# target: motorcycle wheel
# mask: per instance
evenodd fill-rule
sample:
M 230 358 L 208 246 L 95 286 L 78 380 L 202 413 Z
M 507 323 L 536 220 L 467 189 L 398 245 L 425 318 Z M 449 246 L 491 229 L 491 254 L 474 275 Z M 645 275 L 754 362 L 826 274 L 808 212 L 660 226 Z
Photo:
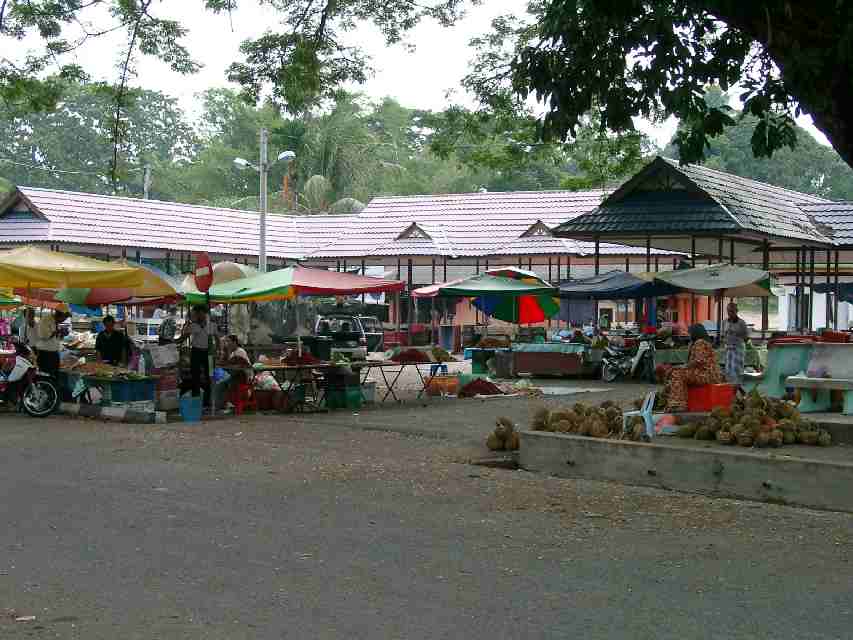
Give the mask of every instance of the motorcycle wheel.
M 618 368 L 610 363 L 605 361 L 602 368 L 602 380 L 609 383 L 614 381 L 618 378 L 619 374 Z
M 33 417 L 46 417 L 54 412 L 59 400 L 59 393 L 55 386 L 48 380 L 36 380 L 29 386 L 24 393 L 22 401 L 23 407 L 27 414 Z

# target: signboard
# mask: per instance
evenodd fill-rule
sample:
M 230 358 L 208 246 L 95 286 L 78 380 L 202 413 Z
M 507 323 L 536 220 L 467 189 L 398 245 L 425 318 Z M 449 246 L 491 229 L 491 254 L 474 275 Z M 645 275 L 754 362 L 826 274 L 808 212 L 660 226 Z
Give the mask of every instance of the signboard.
M 196 287 L 200 292 L 204 293 L 208 292 L 213 283 L 213 268 L 208 254 L 204 252 L 195 253 L 196 257 L 196 267 L 194 273 Z

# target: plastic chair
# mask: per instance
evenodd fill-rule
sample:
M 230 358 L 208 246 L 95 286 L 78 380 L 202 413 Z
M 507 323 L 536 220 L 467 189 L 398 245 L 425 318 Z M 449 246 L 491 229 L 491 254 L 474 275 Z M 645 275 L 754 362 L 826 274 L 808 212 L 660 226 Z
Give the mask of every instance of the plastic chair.
M 645 398 L 640 410 L 623 412 L 623 433 L 627 433 L 629 419 L 635 417 L 641 417 L 645 423 L 646 437 L 650 439 L 654 437 L 655 433 L 655 426 L 652 414 L 654 407 L 656 395 L 656 391 L 650 391 Z
M 234 411 L 237 416 L 242 415 L 246 409 L 257 411 L 257 398 L 253 388 L 250 384 L 240 383 L 232 391 L 230 395 L 230 401 L 234 406 Z

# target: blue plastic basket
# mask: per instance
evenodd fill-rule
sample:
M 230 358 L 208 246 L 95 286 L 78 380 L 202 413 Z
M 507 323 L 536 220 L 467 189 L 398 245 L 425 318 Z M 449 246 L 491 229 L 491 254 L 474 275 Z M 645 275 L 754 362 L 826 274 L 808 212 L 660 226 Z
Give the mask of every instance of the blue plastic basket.
M 194 397 L 188 394 L 187 396 L 181 397 L 179 401 L 179 410 L 184 422 L 197 422 L 201 421 L 203 405 L 203 396 Z

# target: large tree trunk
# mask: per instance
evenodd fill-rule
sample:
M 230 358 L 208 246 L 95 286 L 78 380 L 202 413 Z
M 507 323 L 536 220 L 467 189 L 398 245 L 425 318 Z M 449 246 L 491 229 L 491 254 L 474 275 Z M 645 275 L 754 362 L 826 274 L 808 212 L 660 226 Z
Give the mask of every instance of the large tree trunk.
M 853 0 L 767 0 L 760 2 L 745 0 L 686 0 L 694 9 L 708 11 L 727 24 L 744 32 L 764 47 L 781 71 L 784 85 L 788 92 L 797 99 L 802 109 L 812 117 L 817 128 L 821 130 L 845 162 L 853 168 L 853 54 L 846 43 L 853 35 Z

